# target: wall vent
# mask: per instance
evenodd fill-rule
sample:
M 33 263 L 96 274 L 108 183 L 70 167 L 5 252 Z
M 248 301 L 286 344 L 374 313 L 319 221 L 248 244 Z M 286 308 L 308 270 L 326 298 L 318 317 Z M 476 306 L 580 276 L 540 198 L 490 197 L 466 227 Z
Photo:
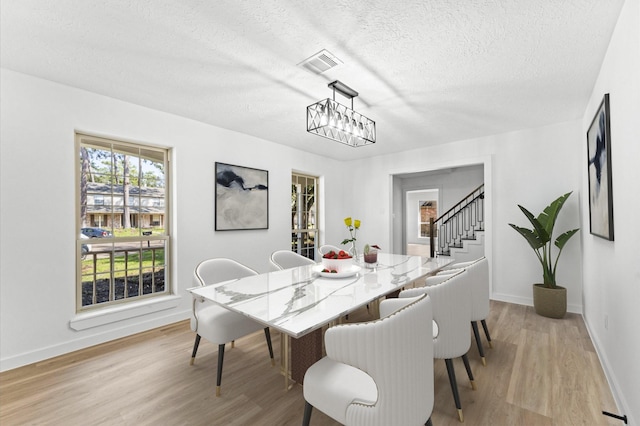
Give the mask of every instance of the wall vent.
M 319 52 L 306 59 L 297 65 L 302 67 L 315 74 L 320 74 L 326 71 L 344 63 L 334 55 L 329 52 L 325 49 L 324 49 Z

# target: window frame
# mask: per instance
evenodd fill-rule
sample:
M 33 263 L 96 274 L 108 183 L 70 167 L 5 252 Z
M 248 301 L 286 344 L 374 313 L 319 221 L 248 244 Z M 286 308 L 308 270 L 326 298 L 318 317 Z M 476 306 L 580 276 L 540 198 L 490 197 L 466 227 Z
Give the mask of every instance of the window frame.
M 96 314 L 95 313 L 134 308 L 144 305 L 163 303 L 163 300 L 175 299 L 175 289 L 172 283 L 171 257 L 171 180 L 171 148 L 109 137 L 97 136 L 82 132 L 75 132 L 74 154 L 75 162 L 75 183 L 76 265 L 75 291 L 76 295 L 76 315 Z M 82 222 L 82 172 L 81 150 L 84 147 L 129 154 L 139 158 L 163 163 L 164 195 L 163 211 L 159 215 L 165 215 L 162 224 L 165 232 L 151 235 L 143 235 L 143 228 L 138 228 L 138 235 L 114 236 L 97 239 L 89 239 L 82 238 L 81 228 L 94 227 L 91 219 L 92 215 L 104 213 L 91 213 L 85 211 L 85 223 Z M 114 288 L 114 272 L 119 270 L 114 261 L 115 255 L 123 250 L 116 245 L 120 243 L 128 243 L 139 244 L 139 249 L 125 250 L 125 257 L 128 252 L 137 253 L 139 257 L 148 251 L 152 253 L 152 264 L 150 268 L 140 265 L 136 268 L 125 267 L 125 276 L 129 277 L 128 271 L 138 270 L 138 275 L 131 275 L 143 281 L 143 273 L 151 271 L 153 277 L 160 267 L 164 267 L 164 290 L 141 294 L 143 285 L 139 282 L 137 296 L 127 296 L 126 285 L 122 298 L 117 298 Z M 82 248 L 83 244 L 98 244 L 113 245 L 110 254 L 111 264 L 108 272 L 110 283 L 109 300 L 104 302 L 96 302 L 83 306 L 83 269 Z M 112 187 L 109 197 L 111 201 L 100 207 L 111 209 L 104 217 L 111 215 L 112 219 L 111 226 L 103 226 L 112 231 L 115 227 L 113 221 L 120 213 L 116 212 L 117 208 Z M 161 264 L 155 265 L 157 249 L 162 251 Z M 142 186 L 142 167 L 139 168 L 137 188 Z M 138 221 L 141 216 L 141 211 L 129 213 Z M 159 248 L 147 249 L 155 241 Z M 116 176 L 117 171 L 112 170 L 109 176 Z M 88 205 L 89 196 L 85 197 L 85 205 Z M 94 269 L 97 256 L 93 255 Z M 138 199 L 143 201 L 143 196 L 139 194 Z M 155 281 L 152 277 L 153 287 L 155 291 Z M 93 272 L 95 282 L 97 272 Z
M 315 227 L 311 228 L 300 228 L 297 226 L 300 222 L 300 213 L 298 209 L 294 210 L 292 205 L 291 240 L 291 250 L 310 259 L 315 260 L 318 247 L 320 233 L 319 228 L 319 191 L 320 179 L 318 176 L 314 176 L 303 173 L 292 171 L 291 176 L 291 183 L 292 187 L 297 184 L 300 178 L 313 181 L 314 194 L 313 192 L 314 201 L 312 205 L 314 208 L 313 212 L 314 214 Z M 307 245 L 300 246 L 300 241 L 308 240 L 299 236 L 303 233 L 307 235 L 313 233 L 313 237 L 314 243 L 313 248 L 310 252 Z M 296 212 L 298 215 L 298 224 L 294 224 L 294 219 Z M 305 209 L 303 214 L 308 215 L 310 210 Z M 311 256 L 306 255 L 303 250 L 311 254 Z M 294 239 L 297 240 L 294 251 Z M 300 193 L 296 192 L 298 198 Z M 308 194 L 302 192 L 303 196 Z M 295 239 L 294 235 L 299 235 Z M 296 198 L 297 202 L 300 199 Z M 295 178 L 296 183 L 293 182 Z
M 434 216 L 426 214 L 427 218 L 433 216 L 434 220 L 438 217 L 438 200 L 424 200 L 420 199 L 418 202 L 418 238 L 430 238 L 428 230 L 428 226 L 430 225 L 430 221 L 423 222 L 422 219 L 423 208 L 427 209 L 429 208 L 433 208 L 435 212 Z M 427 231 L 424 236 L 422 233 L 422 227 L 427 225 Z M 427 203 L 435 203 L 435 207 L 429 206 L 428 207 Z M 437 228 L 436 231 L 434 236 L 437 237 Z

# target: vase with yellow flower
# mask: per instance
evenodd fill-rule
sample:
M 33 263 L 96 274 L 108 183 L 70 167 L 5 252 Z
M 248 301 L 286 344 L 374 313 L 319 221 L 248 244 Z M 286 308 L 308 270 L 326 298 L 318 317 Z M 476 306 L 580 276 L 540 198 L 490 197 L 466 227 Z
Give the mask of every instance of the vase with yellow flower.
M 346 217 L 344 220 L 345 225 L 346 225 L 350 235 L 350 238 L 345 239 L 340 243 L 344 245 L 350 243 L 351 243 L 351 248 L 350 246 L 349 251 L 353 257 L 353 258 L 357 260 L 357 256 L 356 239 L 357 231 L 360 227 L 361 221 L 356 219 L 355 221 L 350 217 Z

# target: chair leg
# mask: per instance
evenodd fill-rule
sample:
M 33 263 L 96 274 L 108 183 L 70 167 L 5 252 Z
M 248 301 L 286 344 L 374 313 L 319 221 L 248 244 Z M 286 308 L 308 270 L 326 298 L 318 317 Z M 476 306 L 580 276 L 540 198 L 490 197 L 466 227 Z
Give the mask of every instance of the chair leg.
M 221 382 L 223 362 L 224 358 L 225 344 L 221 344 L 219 345 L 218 354 L 217 379 L 216 386 L 216 397 L 219 397 L 221 393 Z
M 196 336 L 193 348 L 192 355 L 190 362 L 190 365 L 193 365 L 195 361 L 196 354 L 198 349 L 201 337 L 199 334 L 196 334 Z
M 264 329 L 265 337 L 268 345 L 269 355 L 270 353 L 271 363 L 273 367 L 275 364 L 274 356 L 273 351 L 271 338 L 270 331 L 269 327 L 265 327 Z
M 465 355 L 462 355 L 463 362 L 469 378 L 471 386 L 473 390 L 476 390 L 476 386 L 474 380 L 473 374 L 470 366 L 467 354 L 463 354 Z
M 433 424 L 430 416 L 429 418 L 425 424 L 425 426 L 433 426 Z
M 477 345 L 480 356 L 481 356 L 482 363 L 486 368 L 486 361 L 483 347 L 479 333 L 477 321 L 472 321 L 471 323 L 473 331 Z
M 485 320 L 484 319 L 480 321 L 484 330 L 485 335 L 488 341 L 489 347 L 492 348 L 492 343 L 488 328 Z
M 302 425 L 305 426 L 309 426 L 313 407 L 310 403 L 305 401 L 305 407 L 303 420 Z
M 445 359 L 448 374 L 453 394 L 456 407 L 460 422 L 464 422 L 464 417 L 462 411 L 460 399 L 458 391 L 457 385 L 454 368 L 453 364 L 452 359 Z

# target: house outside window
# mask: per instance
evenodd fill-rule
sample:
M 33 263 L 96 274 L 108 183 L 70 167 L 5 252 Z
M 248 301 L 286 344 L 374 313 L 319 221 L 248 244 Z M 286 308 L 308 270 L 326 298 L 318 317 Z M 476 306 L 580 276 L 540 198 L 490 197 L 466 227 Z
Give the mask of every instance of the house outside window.
M 169 272 L 170 244 L 168 184 L 170 180 L 168 175 L 170 154 L 169 149 L 109 139 L 76 133 L 77 166 L 76 251 L 77 266 L 76 281 L 76 311 L 78 312 L 170 294 Z M 86 228 L 100 228 L 99 232 Z
M 318 178 L 301 174 L 292 173 L 291 212 L 291 243 L 292 251 L 311 259 L 315 259 L 318 239 L 318 205 L 317 201 L 318 187 Z
M 430 237 L 430 218 L 437 219 L 437 200 L 429 200 L 427 201 L 419 201 L 419 227 L 420 233 L 419 237 L 426 238 Z M 437 237 L 437 230 L 436 228 L 434 237 Z

